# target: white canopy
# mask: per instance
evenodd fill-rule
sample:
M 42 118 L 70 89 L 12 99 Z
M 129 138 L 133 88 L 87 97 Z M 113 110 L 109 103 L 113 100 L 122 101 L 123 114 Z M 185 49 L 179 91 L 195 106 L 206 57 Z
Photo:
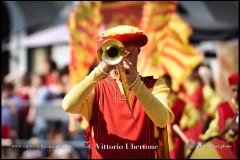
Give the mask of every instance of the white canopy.
M 66 25 L 60 25 L 40 31 L 28 36 L 23 40 L 22 44 L 24 48 L 30 48 L 37 47 L 54 45 L 55 44 L 68 43 L 70 38 L 68 29 Z

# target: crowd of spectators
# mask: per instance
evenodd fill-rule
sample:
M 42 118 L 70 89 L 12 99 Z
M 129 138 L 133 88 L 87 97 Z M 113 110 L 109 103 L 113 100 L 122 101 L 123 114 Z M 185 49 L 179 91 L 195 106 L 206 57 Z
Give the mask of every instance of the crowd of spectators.
M 59 69 L 54 61 L 48 58 L 43 65 L 43 73 L 31 73 L 19 76 L 11 74 L 5 76 L 2 82 L 2 140 L 10 140 L 10 146 L 2 146 L 2 158 L 47 158 L 86 158 L 87 148 L 79 148 L 67 143 L 67 141 L 84 141 L 83 131 L 78 130 L 74 133 L 68 131 L 68 119 L 59 119 L 51 120 L 47 119 L 42 115 L 37 114 L 37 111 L 42 108 L 50 107 L 52 108 L 57 107 L 62 110 L 61 103 L 62 99 L 69 90 L 69 79 L 68 66 Z M 44 148 L 38 147 L 40 145 L 47 145 L 48 147 Z M 50 110 L 52 115 L 54 115 L 54 110 Z M 32 146 L 32 148 L 28 148 L 23 146 Z M 9 152 L 14 152 L 14 154 L 9 154 Z M 11 157 L 11 155 L 15 155 L 15 157 Z

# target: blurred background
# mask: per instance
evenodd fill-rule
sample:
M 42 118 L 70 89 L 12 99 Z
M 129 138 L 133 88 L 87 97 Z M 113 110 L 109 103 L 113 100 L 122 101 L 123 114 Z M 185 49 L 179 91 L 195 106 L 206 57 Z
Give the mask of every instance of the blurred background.
M 203 76 L 214 83 L 214 90 L 223 102 L 229 97 L 227 77 L 234 72 L 238 72 L 239 6 L 238 1 L 188 1 L 152 3 L 148 2 L 141 2 L 101 1 L 95 2 L 79 1 L 1 1 L 1 38 L 2 51 L 1 55 L 2 109 L 2 158 L 87 158 L 87 147 L 84 132 L 87 126 L 84 118 L 79 115 L 70 115 L 62 110 L 61 101 L 70 88 L 88 74 L 98 62 L 97 55 L 95 51 L 96 41 L 105 29 L 118 25 L 131 25 L 141 28 L 149 37 L 149 41 L 141 55 L 138 70 L 143 75 L 153 74 L 156 78 L 168 73 L 173 80 L 173 90 L 178 89 L 180 84 L 184 82 L 196 67 L 202 64 L 207 65 L 210 71 L 207 76 L 204 71 Z M 26 148 L 26 146 L 41 146 L 33 148 Z M 169 46 L 176 49 L 173 52 Z

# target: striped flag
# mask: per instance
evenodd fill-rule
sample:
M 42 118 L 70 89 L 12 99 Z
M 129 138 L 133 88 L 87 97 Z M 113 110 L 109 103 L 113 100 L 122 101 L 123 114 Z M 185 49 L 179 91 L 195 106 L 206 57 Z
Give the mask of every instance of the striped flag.
M 149 40 L 147 45 L 143 47 L 142 54 L 139 55 L 138 70 L 141 75 L 145 76 L 152 75 L 157 78 L 165 73 L 169 73 L 173 80 L 173 85 L 176 85 L 184 81 L 194 67 L 198 65 L 204 58 L 203 54 L 198 51 L 194 46 L 189 43 L 188 39 L 192 32 L 191 27 L 179 16 L 175 12 L 177 6 L 177 2 L 173 1 L 161 1 L 157 2 L 151 1 L 147 1 L 143 7 L 143 11 L 142 22 L 140 28 L 144 30 Z
M 193 45 L 189 43 L 189 37 L 192 33 L 191 27 L 175 12 L 178 5 L 176 1 L 148 1 L 143 3 L 133 2 L 125 2 L 103 3 L 100 1 L 95 2 L 85 1 L 81 1 L 78 6 L 75 7 L 70 14 L 68 25 L 71 35 L 71 39 L 70 43 L 71 49 L 71 60 L 69 68 L 72 85 L 76 84 L 88 74 L 93 63 L 97 56 L 96 53 L 96 41 L 97 41 L 100 29 L 100 25 L 106 29 L 124 24 L 127 25 L 132 25 L 138 27 L 143 30 L 148 37 L 149 40 L 147 45 L 143 47 L 142 52 L 139 57 L 138 70 L 142 76 L 154 75 L 155 78 L 157 78 L 165 73 L 169 73 L 173 80 L 173 84 L 180 83 L 185 80 L 194 67 L 198 65 L 202 61 L 204 57 Z
M 90 69 L 94 62 L 97 56 L 96 49 L 96 42 L 99 37 L 99 33 L 100 23 L 102 18 L 100 13 L 101 3 L 100 1 L 95 2 L 93 1 L 81 1 L 71 12 L 69 16 L 68 23 L 68 27 L 70 34 L 70 39 L 71 59 L 69 67 L 71 85 L 73 86 L 80 81 L 89 73 Z
M 81 1 L 78 4 L 70 13 L 68 21 L 68 27 L 70 35 L 70 40 L 69 45 L 70 43 L 71 56 L 69 68 L 71 86 L 73 86 L 79 82 L 87 75 L 88 75 L 91 68 L 95 61 L 97 56 L 96 49 L 96 42 L 99 37 L 99 31 L 101 19 L 100 9 L 101 5 L 101 2 Z M 69 130 L 72 132 L 76 130 L 76 124 L 75 122 L 76 116 L 70 114 L 69 121 Z

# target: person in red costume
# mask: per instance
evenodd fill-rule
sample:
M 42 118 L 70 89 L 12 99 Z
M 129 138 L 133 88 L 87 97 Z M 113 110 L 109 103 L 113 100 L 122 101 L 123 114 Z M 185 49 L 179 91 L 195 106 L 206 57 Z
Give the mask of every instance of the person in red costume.
M 200 139 L 199 140 L 199 135 L 205 132 L 208 127 L 209 123 L 214 117 L 215 111 L 221 100 L 217 95 L 212 87 L 206 79 L 207 79 L 207 74 L 211 74 L 209 73 L 202 74 L 202 71 L 206 72 L 207 71 L 203 71 L 206 69 L 205 64 L 200 64 L 194 68 L 192 72 L 188 78 L 184 83 L 185 92 L 183 95 L 179 95 L 185 100 L 188 105 L 194 108 L 197 112 L 194 113 L 195 115 L 196 120 L 191 119 L 188 115 L 192 114 L 188 112 L 184 112 L 180 123 L 181 128 L 183 129 L 185 134 L 188 138 L 198 142 Z
M 238 80 L 238 73 L 233 73 L 235 74 L 230 75 L 228 79 L 229 84 L 231 91 L 231 95 L 230 99 L 226 101 L 221 103 L 217 108 L 217 111 L 215 117 L 210 124 L 209 128 L 208 129 L 204 134 L 200 135 L 200 138 L 203 140 L 207 139 L 207 138 L 219 135 L 225 140 L 226 140 L 237 158 L 238 154 L 238 150 L 239 152 L 238 145 L 238 136 L 239 132 L 238 127 Z M 223 149 L 219 151 L 219 154 L 224 154 Z M 229 155 L 223 155 L 221 156 L 227 157 L 231 156 Z
M 112 39 L 119 40 L 124 45 L 125 51 L 125 55 L 123 59 L 122 65 L 126 70 L 127 83 L 130 89 L 131 108 L 129 108 L 123 89 L 122 84 L 119 78 L 119 74 L 114 65 L 109 65 L 102 61 L 95 67 L 91 73 L 69 91 L 63 100 L 62 105 L 64 110 L 69 113 L 82 114 L 90 124 L 89 139 L 89 144 L 91 145 L 90 158 L 155 158 L 158 147 L 156 143 L 156 128 L 163 128 L 174 120 L 174 115 L 170 108 L 170 103 L 168 98 L 170 90 L 165 83 L 163 79 L 154 79 L 153 76 L 145 77 L 140 76 L 137 71 L 137 64 L 138 56 L 140 53 L 140 48 L 147 44 L 148 38 L 139 28 L 127 25 L 111 28 L 103 32 L 102 38 L 97 41 L 97 50 L 99 50 L 102 44 L 108 39 Z

